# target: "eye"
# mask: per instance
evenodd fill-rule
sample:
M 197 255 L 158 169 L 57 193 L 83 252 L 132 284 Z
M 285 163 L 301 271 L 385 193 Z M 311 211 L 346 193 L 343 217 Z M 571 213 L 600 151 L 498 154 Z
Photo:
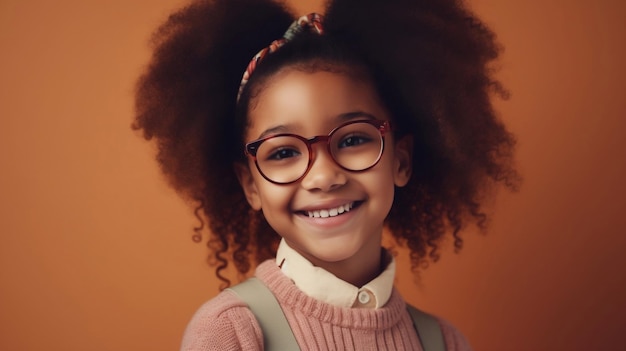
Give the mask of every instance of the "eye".
M 290 158 L 296 157 L 301 155 L 301 151 L 300 153 L 297 149 L 289 148 L 281 148 L 276 150 L 275 150 L 267 155 L 266 159 L 270 161 L 274 160 L 277 161 L 284 160 Z
M 338 146 L 339 148 L 352 147 L 360 145 L 371 142 L 372 140 L 369 136 L 352 134 L 345 137 L 340 141 Z

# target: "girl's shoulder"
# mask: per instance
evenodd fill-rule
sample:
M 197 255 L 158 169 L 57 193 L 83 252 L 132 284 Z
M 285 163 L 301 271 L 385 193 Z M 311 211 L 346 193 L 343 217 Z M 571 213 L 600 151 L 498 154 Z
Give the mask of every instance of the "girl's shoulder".
M 438 317 L 436 317 L 438 321 L 441 328 L 442 333 L 444 337 L 446 347 L 446 351 L 473 351 L 469 343 L 463 334 L 456 327 L 446 320 Z
M 263 337 L 262 332 L 254 316 L 250 311 L 246 304 L 242 301 L 232 292 L 226 290 L 202 305 L 196 312 L 189 323 L 184 334 L 181 349 L 185 351 L 216 350 L 263 350 Z

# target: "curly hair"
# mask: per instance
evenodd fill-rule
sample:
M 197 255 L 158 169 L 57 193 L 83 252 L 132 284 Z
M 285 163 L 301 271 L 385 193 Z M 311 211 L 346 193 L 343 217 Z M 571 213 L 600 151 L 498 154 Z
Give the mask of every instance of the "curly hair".
M 252 265 L 274 256 L 280 239 L 260 213 L 250 208 L 234 173 L 234 163 L 243 161 L 243 140 L 249 106 L 268 77 L 287 66 L 305 70 L 341 71 L 369 79 L 377 90 L 394 123 L 394 133 L 413 135 L 413 171 L 408 186 L 397 189 L 386 224 L 396 242 L 409 249 L 413 270 L 422 263 L 438 260 L 442 237 L 450 232 L 457 250 L 462 247 L 461 230 L 472 222 L 484 228 L 486 219 L 482 204 L 492 188 L 499 183 L 514 191 L 520 181 L 513 164 L 515 140 L 498 118 L 492 106 L 492 97 L 507 98 L 507 93 L 495 78 L 493 65 L 501 50 L 492 31 L 458 0 L 331 0 L 326 7 L 323 35 L 300 34 L 260 64 L 236 102 L 243 71 L 254 54 L 282 35 L 295 17 L 282 4 L 269 0 L 207 0 L 193 2 L 172 15 L 155 33 L 152 39 L 154 50 L 150 65 L 138 81 L 136 97 L 136 113 L 133 129 L 142 131 L 146 140 L 155 139 L 158 147 L 157 160 L 172 187 L 186 199 L 197 205 L 196 214 L 201 222 L 194 237 L 198 242 L 206 220 L 210 232 L 207 244 L 210 249 L 209 263 L 216 268 L 216 274 L 227 286 L 230 282 L 223 273 L 231 261 L 239 274 L 246 274 Z

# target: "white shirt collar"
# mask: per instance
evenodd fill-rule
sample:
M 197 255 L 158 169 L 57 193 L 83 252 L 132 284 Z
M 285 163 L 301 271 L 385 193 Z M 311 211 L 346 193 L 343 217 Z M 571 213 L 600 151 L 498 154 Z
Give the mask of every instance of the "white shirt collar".
M 389 263 L 381 274 L 360 288 L 342 280 L 324 269 L 315 266 L 286 243 L 283 238 L 278 246 L 276 261 L 285 275 L 290 278 L 299 289 L 309 296 L 333 305 L 341 307 L 366 307 L 379 308 L 385 305 L 391 296 L 395 274 L 395 259 L 390 255 Z M 369 301 L 369 297 L 373 297 L 373 301 Z M 362 294 L 368 294 L 367 298 Z

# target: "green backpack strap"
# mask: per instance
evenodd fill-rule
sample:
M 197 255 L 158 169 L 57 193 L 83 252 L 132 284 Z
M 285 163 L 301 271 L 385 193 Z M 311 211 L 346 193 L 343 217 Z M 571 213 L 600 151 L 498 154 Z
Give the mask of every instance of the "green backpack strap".
M 256 278 L 249 278 L 249 279 L 228 289 L 236 293 L 248 306 L 258 322 L 263 333 L 264 339 L 264 349 L 267 351 L 283 351 L 300 350 L 292 331 L 278 302 L 269 289 L 261 282 Z
M 264 350 L 269 351 L 283 351 L 300 350 L 293 333 L 277 300 L 268 288 L 256 278 L 251 278 L 228 289 L 234 292 L 240 299 L 246 303 L 257 320 L 263 333 L 264 339 Z M 445 345 L 441 329 L 436 318 L 407 304 L 407 309 L 413 321 L 414 327 L 419 337 L 422 347 L 426 351 L 445 351 Z
M 421 311 L 409 304 L 407 304 L 407 309 L 413 321 L 414 326 L 417 332 L 423 348 L 426 351 L 446 351 L 444 340 L 440 326 L 436 318 L 431 315 Z

